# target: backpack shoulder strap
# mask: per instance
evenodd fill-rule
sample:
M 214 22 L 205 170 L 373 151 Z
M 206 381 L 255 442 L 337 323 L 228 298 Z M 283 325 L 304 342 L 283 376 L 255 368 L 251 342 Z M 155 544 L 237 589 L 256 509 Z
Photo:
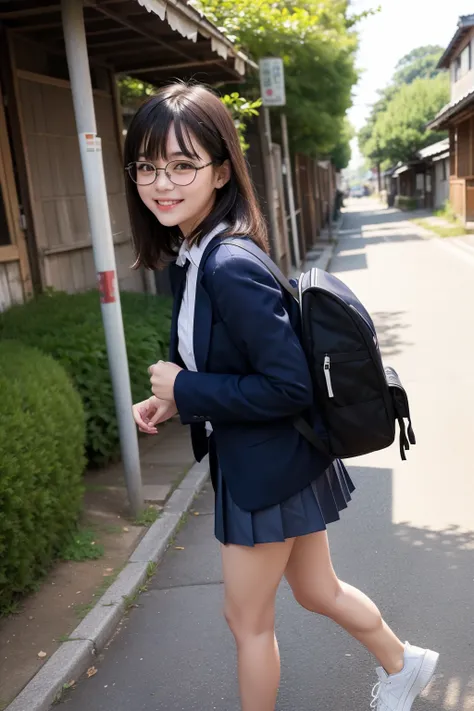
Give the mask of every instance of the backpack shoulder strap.
M 299 301 L 298 291 L 284 275 L 274 262 L 269 258 L 267 254 L 252 241 L 241 238 L 235 237 L 233 238 L 227 238 L 219 242 L 210 250 L 209 254 L 216 248 L 221 245 L 235 245 L 256 257 L 268 270 L 282 287 L 294 298 Z
M 284 275 L 274 262 L 269 258 L 267 254 L 256 245 L 253 241 L 236 237 L 234 238 L 227 238 L 218 243 L 210 249 L 209 253 L 206 257 L 218 246 L 224 244 L 237 246 L 256 257 L 268 270 L 282 287 L 299 303 L 299 292 Z M 333 458 L 326 444 L 318 435 L 306 420 L 301 415 L 294 418 L 293 425 L 314 447 L 332 459 Z

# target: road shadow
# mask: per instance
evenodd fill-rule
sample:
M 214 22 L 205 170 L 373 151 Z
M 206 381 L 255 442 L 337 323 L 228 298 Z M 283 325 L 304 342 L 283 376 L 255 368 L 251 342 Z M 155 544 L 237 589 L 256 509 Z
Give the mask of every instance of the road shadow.
M 201 515 L 189 517 L 145 591 L 136 601 L 119 632 L 95 664 L 99 672 L 89 679 L 80 681 L 74 691 L 66 693 L 59 707 L 69 711 L 182 711 L 239 711 L 234 643 L 222 617 L 223 594 L 218 545 L 213 536 L 213 492 L 208 492 L 194 502 L 193 509 Z M 340 578 L 365 592 L 379 606 L 386 621 L 403 640 L 440 651 L 442 657 L 435 677 L 416 707 L 421 711 L 470 711 L 474 706 L 474 673 L 472 664 L 474 533 L 459 530 L 455 525 L 444 528 L 417 527 L 408 522 L 394 522 L 393 504 L 396 487 L 392 469 L 362 466 L 347 467 L 357 489 L 347 510 L 341 512 L 341 521 L 328 525 L 333 561 Z M 276 711 L 312 711 L 316 708 L 346 711 L 367 708 L 371 685 L 375 683 L 374 660 L 361 645 L 330 620 L 301 609 L 294 600 L 286 581 L 279 588 L 277 603 L 277 630 L 282 659 L 282 679 Z M 430 508 L 429 491 L 426 492 L 426 510 Z
M 345 272 L 366 269 L 368 268 L 367 257 L 365 253 L 355 254 L 341 254 L 339 250 L 338 251 L 331 261 L 331 272 Z
M 382 209 L 358 211 L 349 211 L 345 212 L 346 217 L 364 225 L 372 225 L 382 223 L 400 223 L 415 219 L 422 218 L 431 215 L 431 212 L 424 210 L 418 210 L 404 212 L 394 208 L 380 208 Z M 344 224 L 344 228 L 348 229 L 347 224 Z
M 334 566 L 339 577 L 363 591 L 378 605 L 386 621 L 403 641 L 440 651 L 440 662 L 434 678 L 415 707 L 421 711 L 471 711 L 474 707 L 474 673 L 472 665 L 472 649 L 474 606 L 472 583 L 474 567 L 474 531 L 466 532 L 454 525 L 443 528 L 418 527 L 406 522 L 393 522 L 393 503 L 395 483 L 392 469 L 350 466 L 348 470 L 356 486 L 354 500 L 342 514 L 341 521 L 328 528 Z M 295 607 L 293 614 L 279 612 L 280 644 L 284 672 L 277 711 L 311 711 L 315 708 L 329 708 L 341 711 L 366 707 L 373 675 L 374 660 L 362 646 L 330 621 Z M 430 507 L 429 492 L 426 493 L 426 509 Z M 311 706 L 311 690 L 316 703 Z
M 408 328 L 405 318 L 406 311 L 380 311 L 378 312 L 372 312 L 371 316 L 375 326 L 380 347 L 383 357 L 391 357 L 402 353 L 408 346 L 412 346 L 414 343 L 403 338 L 403 331 Z

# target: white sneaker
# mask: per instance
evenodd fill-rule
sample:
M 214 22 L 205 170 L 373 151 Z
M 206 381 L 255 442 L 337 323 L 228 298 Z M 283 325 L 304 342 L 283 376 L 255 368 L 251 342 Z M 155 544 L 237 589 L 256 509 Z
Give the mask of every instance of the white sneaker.
M 369 708 L 379 711 L 410 711 L 414 700 L 428 684 L 432 677 L 437 665 L 439 654 L 433 651 L 413 646 L 406 641 L 404 655 L 404 668 L 396 674 L 388 675 L 381 666 L 376 669 L 379 680 L 372 690 L 372 701 Z

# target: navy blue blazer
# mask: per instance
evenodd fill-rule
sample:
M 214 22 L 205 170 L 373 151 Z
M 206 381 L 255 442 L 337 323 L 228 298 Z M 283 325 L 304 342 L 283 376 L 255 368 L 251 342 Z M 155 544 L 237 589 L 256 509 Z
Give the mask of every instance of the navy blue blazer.
M 256 257 L 235 245 L 222 245 L 211 251 L 221 238 L 217 236 L 205 249 L 197 281 L 193 343 L 198 372 L 183 370 L 177 376 L 174 388 L 175 399 L 182 424 L 190 424 L 195 457 L 199 462 L 209 450 L 204 424 L 207 419 L 212 424 L 219 466 L 234 502 L 244 510 L 253 511 L 280 503 L 306 486 L 329 466 L 331 460 L 314 448 L 292 425 L 294 415 L 305 414 L 322 432 L 322 421 L 313 402 L 313 390 L 306 358 L 300 342 L 300 320 L 298 306 Z M 170 361 L 183 365 L 178 352 L 177 322 L 185 281 L 185 269 L 172 263 L 170 271 L 174 302 L 171 330 Z

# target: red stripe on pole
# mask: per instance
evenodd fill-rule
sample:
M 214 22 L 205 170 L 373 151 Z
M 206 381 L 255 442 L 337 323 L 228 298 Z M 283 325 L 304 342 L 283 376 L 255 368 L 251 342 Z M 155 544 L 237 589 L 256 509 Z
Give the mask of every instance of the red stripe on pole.
M 115 271 L 113 270 L 108 271 L 98 272 L 98 279 L 101 303 L 116 303 L 115 286 Z

